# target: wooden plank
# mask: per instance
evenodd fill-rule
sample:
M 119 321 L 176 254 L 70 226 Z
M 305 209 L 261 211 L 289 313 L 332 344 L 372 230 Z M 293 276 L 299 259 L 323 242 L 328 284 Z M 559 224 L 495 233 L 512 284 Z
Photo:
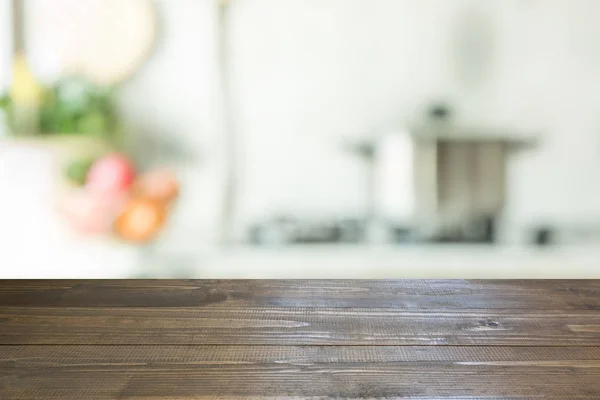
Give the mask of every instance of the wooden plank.
M 522 399 L 598 399 L 600 388 L 597 369 L 549 368 L 541 369 L 522 367 L 515 368 L 466 366 L 452 367 L 440 365 L 415 366 L 416 365 L 364 364 L 291 367 L 287 366 L 269 365 L 203 367 L 193 366 L 150 368 L 133 367 L 114 369 L 103 367 L 83 369 L 65 372 L 52 370 L 31 371 L 31 375 L 24 374 L 4 375 L 0 380 L 4 384 L 0 392 L 7 399 L 170 399 L 222 398 L 260 396 L 281 399 L 314 397 L 371 399 L 376 398 L 390 398 L 447 399 L 499 398 Z
M 464 310 L 460 311 L 406 311 L 393 309 L 285 308 L 238 307 L 232 308 L 212 307 L 192 308 L 40 308 L 0 307 L 0 344 L 233 344 L 294 345 L 298 344 L 341 345 L 467 345 L 490 346 L 506 345 L 537 346 L 600 346 L 600 313 L 593 311 Z
M 333 346 L 329 347 L 297 346 L 125 346 L 0 346 L 0 398 L 19 399 L 195 399 L 224 398 L 283 399 L 330 398 L 497 399 L 597 399 L 600 392 L 600 348 L 570 348 L 500 347 L 495 349 L 466 347 L 357 347 Z
M 88 366 L 110 365 L 114 366 L 149 365 L 155 366 L 182 365 L 266 364 L 301 365 L 328 363 L 441 363 L 490 366 L 576 367 L 585 368 L 600 368 L 600 347 L 555 347 L 503 346 L 492 348 L 472 346 L 281 346 L 248 345 L 228 346 L 150 345 L 108 345 L 104 346 L 84 345 L 15 345 L 13 346 L 0 346 L 0 369 L 55 368 L 84 368 Z
M 385 308 L 408 310 L 510 309 L 541 310 L 600 310 L 600 280 L 486 281 L 442 280 L 365 281 L 349 280 L 294 280 L 170 281 L 119 280 L 113 281 L 0 281 L 0 307 L 14 306 L 33 307 L 228 307 L 262 307 Z

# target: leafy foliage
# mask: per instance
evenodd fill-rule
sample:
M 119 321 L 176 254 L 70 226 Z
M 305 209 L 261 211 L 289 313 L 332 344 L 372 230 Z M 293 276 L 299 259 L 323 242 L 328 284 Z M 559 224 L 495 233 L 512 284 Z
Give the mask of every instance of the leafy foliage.
M 44 88 L 41 97 L 39 112 L 39 131 L 41 135 L 69 134 L 76 135 L 91 135 L 103 137 L 109 139 L 114 139 L 120 130 L 120 122 L 117 107 L 114 100 L 114 88 L 99 87 L 82 78 L 68 78 L 56 82 L 53 86 Z M 0 109 L 5 111 L 9 126 L 12 125 L 12 109 L 13 105 L 9 93 L 0 97 Z

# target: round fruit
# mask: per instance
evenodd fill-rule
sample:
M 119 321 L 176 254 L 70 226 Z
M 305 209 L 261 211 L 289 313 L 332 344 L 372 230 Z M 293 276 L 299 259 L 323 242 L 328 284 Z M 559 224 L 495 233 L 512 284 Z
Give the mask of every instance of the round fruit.
M 161 169 L 148 172 L 138 178 L 134 185 L 134 192 L 141 196 L 166 204 L 170 204 L 178 196 L 179 190 L 179 184 L 173 173 L 167 170 L 163 170 Z
M 121 154 L 114 153 L 103 157 L 96 161 L 91 167 L 87 175 L 86 186 L 90 191 L 96 194 L 106 194 L 122 192 L 128 190 L 131 186 L 135 177 L 135 170 L 128 158 Z
M 115 231 L 125 240 L 135 243 L 142 243 L 152 240 L 160 231 L 166 222 L 167 212 L 166 206 L 162 203 L 148 198 L 133 198 L 127 203 L 123 212 L 117 218 L 115 224 Z
M 76 232 L 82 234 L 101 234 L 109 232 L 116 213 L 118 205 L 117 199 L 111 199 L 94 196 L 82 189 L 66 191 L 58 200 L 58 210 L 61 215 Z

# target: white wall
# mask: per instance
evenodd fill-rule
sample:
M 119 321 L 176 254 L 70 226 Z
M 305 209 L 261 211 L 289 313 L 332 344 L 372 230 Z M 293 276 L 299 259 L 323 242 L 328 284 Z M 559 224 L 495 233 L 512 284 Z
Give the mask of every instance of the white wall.
M 544 141 L 541 150 L 514 163 L 511 175 L 514 181 L 510 208 L 511 218 L 527 220 L 556 220 L 566 224 L 600 221 L 600 77 L 600 26 L 596 23 L 600 17 L 600 3 L 592 0 L 567 1 L 563 0 L 532 2 L 526 10 L 525 36 L 519 57 L 507 71 L 506 83 L 514 76 L 514 82 L 504 94 L 504 103 L 508 102 L 510 93 L 528 98 L 523 102 L 526 115 L 521 115 L 541 128 Z

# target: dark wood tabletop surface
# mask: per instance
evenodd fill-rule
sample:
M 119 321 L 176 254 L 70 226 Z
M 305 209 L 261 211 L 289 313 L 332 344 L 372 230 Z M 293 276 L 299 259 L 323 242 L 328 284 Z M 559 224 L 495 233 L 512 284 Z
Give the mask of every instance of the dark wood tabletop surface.
M 600 399 L 600 281 L 278 281 L 137 281 L 0 281 L 0 399 L 130 399 L 134 400 L 249 399 L 319 399 L 323 398 L 380 399 L 562 399 Z

